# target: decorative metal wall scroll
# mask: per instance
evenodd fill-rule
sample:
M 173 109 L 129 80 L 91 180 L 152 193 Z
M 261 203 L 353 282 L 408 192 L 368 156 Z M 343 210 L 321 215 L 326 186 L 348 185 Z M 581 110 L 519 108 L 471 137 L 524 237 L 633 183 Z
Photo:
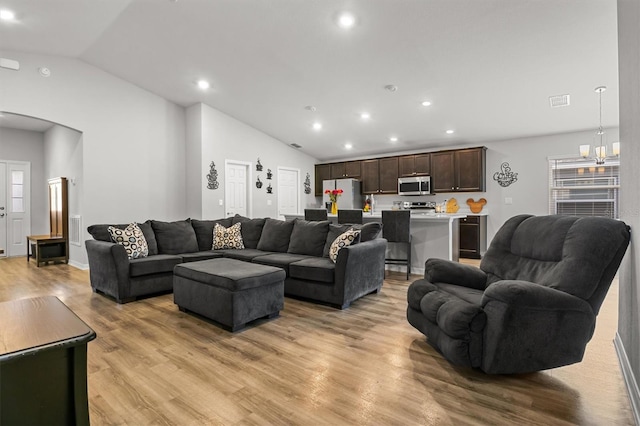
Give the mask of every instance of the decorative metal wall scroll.
M 270 180 L 272 179 L 272 174 L 271 169 L 267 169 L 267 179 Z
M 261 181 L 259 176 L 258 175 L 256 183 L 256 187 L 259 189 L 262 188 L 263 184 L 262 181 Z
M 263 167 L 260 161 L 260 158 L 257 159 L 256 167 L 256 171 L 263 171 Z
M 218 189 L 219 185 L 219 183 L 217 179 L 218 175 L 218 173 L 216 169 L 215 168 L 215 163 L 212 161 L 210 164 L 210 170 L 209 174 L 206 175 L 208 183 L 207 184 L 207 188 L 211 190 L 213 190 Z
M 495 172 L 493 176 L 493 179 L 498 182 L 499 186 L 506 187 L 517 181 L 518 177 L 518 173 L 512 172 L 508 162 L 503 162 L 501 165 L 501 171 Z
M 311 193 L 310 178 L 310 174 L 308 173 L 306 173 L 306 177 L 304 183 L 304 190 L 305 194 L 309 194 Z
M 272 194 L 272 187 L 270 182 L 268 186 L 266 189 L 266 190 L 268 194 Z

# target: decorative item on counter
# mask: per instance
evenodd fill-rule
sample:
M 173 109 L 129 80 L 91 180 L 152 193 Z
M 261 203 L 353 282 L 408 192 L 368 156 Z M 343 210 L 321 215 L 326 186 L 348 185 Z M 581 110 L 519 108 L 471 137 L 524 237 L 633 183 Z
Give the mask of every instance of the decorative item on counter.
M 447 201 L 446 206 L 446 213 L 457 213 L 459 209 L 459 206 L 456 199 L 452 198 Z
M 332 190 L 328 189 L 323 193 L 330 195 L 329 196 L 331 203 L 331 214 L 337 214 L 338 209 L 337 202 L 338 197 L 341 196 L 344 191 L 341 189 L 336 189 Z
M 272 187 L 270 182 L 268 186 L 266 189 L 266 190 L 268 194 L 272 194 Z
M 215 163 L 212 161 L 210 164 L 210 171 L 208 175 L 207 173 L 207 182 L 208 180 L 207 187 L 208 189 L 213 190 L 218 189 L 219 185 L 219 183 L 217 180 L 218 174 L 216 169 L 215 168 Z
M 512 172 L 508 162 L 503 162 L 501 165 L 501 171 L 493 173 L 493 179 L 498 182 L 501 187 L 507 187 L 518 180 L 518 173 Z
M 256 167 L 256 171 L 263 171 L 263 167 L 260 161 L 260 158 L 257 159 Z
M 306 177 L 304 183 L 304 192 L 305 194 L 309 194 L 311 193 L 310 178 L 310 174 L 308 173 L 306 173 Z
M 466 200 L 466 202 L 469 206 L 472 213 L 480 213 L 482 210 L 484 205 L 486 205 L 487 201 L 485 198 L 480 198 L 479 200 L 475 201 L 471 198 L 470 198 Z
M 260 179 L 259 175 L 258 175 L 256 183 L 256 187 L 259 189 L 262 188 L 263 184 L 261 180 Z
M 267 169 L 267 180 L 271 180 L 272 178 L 272 174 L 271 169 Z

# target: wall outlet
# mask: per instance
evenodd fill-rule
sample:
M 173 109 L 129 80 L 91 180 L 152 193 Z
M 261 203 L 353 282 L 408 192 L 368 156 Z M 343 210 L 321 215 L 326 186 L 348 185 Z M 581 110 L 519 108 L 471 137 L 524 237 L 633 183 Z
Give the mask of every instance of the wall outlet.
M 223 206 L 223 200 L 221 199 L 219 199 L 219 206 Z
M 272 200 L 268 199 L 270 200 L 267 200 L 267 205 L 270 206 L 272 205 Z
M 512 197 L 505 197 L 505 204 L 507 205 L 511 205 L 513 204 L 513 200 Z

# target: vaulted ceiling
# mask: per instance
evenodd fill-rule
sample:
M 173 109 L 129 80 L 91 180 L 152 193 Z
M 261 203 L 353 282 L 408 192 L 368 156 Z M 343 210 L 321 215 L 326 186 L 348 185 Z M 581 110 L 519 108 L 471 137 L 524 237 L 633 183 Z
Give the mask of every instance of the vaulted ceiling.
M 284 142 L 300 144 L 303 151 L 321 160 L 508 139 L 592 129 L 598 125 L 598 105 L 594 87 L 604 85 L 609 88 L 602 97 L 604 126 L 618 126 L 618 103 L 616 2 L 600 0 L 194 0 L 119 0 L 99 1 L 77 0 L 3 0 L 0 7 L 16 12 L 16 23 L 0 23 L 0 49 L 76 57 L 185 107 L 202 101 Z M 346 31 L 335 23 L 344 10 L 354 14 L 355 25 Z M 548 96 L 570 94 L 570 106 L 551 109 Z M 212 86 L 204 92 L 195 83 L 205 78 Z M 312 130 L 314 121 L 322 124 L 322 130 Z M 363 111 L 370 114 L 368 121 L 361 118 Z M 384 88 L 389 85 L 397 86 L 395 92 Z M 432 103 L 427 107 L 420 105 L 425 100 Z

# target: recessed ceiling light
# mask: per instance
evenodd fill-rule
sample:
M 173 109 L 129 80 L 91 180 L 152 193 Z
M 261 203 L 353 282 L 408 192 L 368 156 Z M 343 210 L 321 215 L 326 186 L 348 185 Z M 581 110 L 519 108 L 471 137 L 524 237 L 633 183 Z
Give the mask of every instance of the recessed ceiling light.
M 392 136 L 394 137 L 390 137 L 389 140 L 391 142 L 396 142 L 398 141 L 398 137 Z
M 421 104 L 421 105 L 427 107 L 425 106 L 430 106 L 431 104 L 431 102 L 429 101 L 423 101 Z
M 208 81 L 204 80 L 199 80 L 197 83 L 198 87 L 202 90 L 206 90 L 209 89 L 210 85 L 210 84 Z
M 454 132 L 454 130 L 453 130 L 449 129 L 451 130 L 446 130 L 446 133 L 449 134 L 453 134 Z
M 344 29 L 348 29 L 352 28 L 355 24 L 356 21 L 355 16 L 350 13 L 346 12 L 339 14 L 337 22 L 340 27 Z
M 4 21 L 13 21 L 15 18 L 15 13 L 9 10 L 3 9 L 4 10 L 0 10 L 0 19 Z
M 313 129 L 317 131 L 321 130 L 323 126 L 322 125 L 320 122 L 314 122 L 312 126 Z
M 352 149 L 353 145 L 350 143 L 346 143 L 344 146 L 344 148 L 348 150 Z
M 304 107 L 305 109 L 312 112 L 316 112 L 317 110 L 318 109 L 314 106 L 310 105 Z
M 361 119 L 366 120 L 370 119 L 370 114 L 367 112 L 362 112 L 360 115 Z
M 398 89 L 399 88 L 395 85 L 391 84 L 385 86 L 385 89 L 391 92 L 396 92 Z

